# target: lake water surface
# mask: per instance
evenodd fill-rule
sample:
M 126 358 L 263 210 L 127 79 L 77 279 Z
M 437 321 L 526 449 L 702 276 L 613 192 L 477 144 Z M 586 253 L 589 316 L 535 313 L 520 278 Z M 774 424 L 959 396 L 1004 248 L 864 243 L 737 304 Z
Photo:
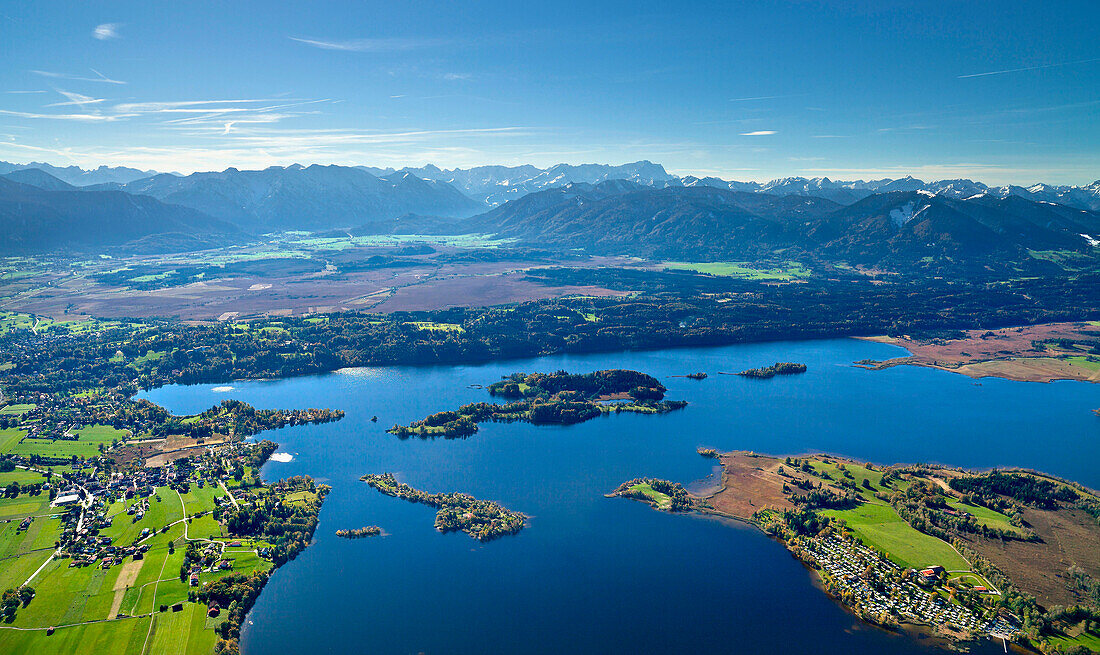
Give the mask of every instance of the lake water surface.
M 1100 488 L 1100 421 L 1089 411 L 1100 406 L 1100 386 L 1071 382 L 1040 384 L 987 379 L 978 384 L 963 376 L 910 366 L 870 372 L 851 366 L 854 360 L 895 356 L 901 349 L 850 339 L 543 358 L 472 366 L 372 368 L 295 379 L 165 387 L 142 395 L 178 414 L 195 413 L 231 396 L 263 408 L 331 407 L 346 410 L 344 421 L 266 433 L 286 454 L 264 466 L 267 480 L 305 473 L 334 487 L 322 509 L 314 544 L 274 574 L 250 615 L 241 644 L 245 655 L 336 653 L 419 654 L 553 653 L 596 654 L 679 653 L 927 653 L 927 647 L 862 624 L 813 587 L 810 574 L 779 545 L 754 529 L 703 518 L 659 513 L 640 503 L 602 496 L 629 478 L 649 475 L 688 483 L 712 473 L 712 462 L 695 454 L 697 445 L 786 455 L 822 450 L 881 463 L 937 462 L 968 467 L 1026 466 Z M 689 400 L 687 409 L 661 416 L 617 415 L 570 427 L 487 423 L 469 440 L 400 441 L 384 428 L 490 396 L 470 384 L 488 384 L 514 371 L 585 371 L 627 367 L 655 375 L 669 388 L 668 398 Z M 357 480 L 363 473 L 388 472 L 424 491 L 464 491 L 532 516 L 520 534 L 481 545 L 461 532 L 442 536 L 433 529 L 434 509 L 384 496 Z M 806 362 L 807 374 L 761 381 L 721 375 L 779 361 Z M 336 529 L 380 525 L 388 536 L 358 540 L 337 539 Z M 696 371 L 710 373 L 704 381 L 670 377 Z M 977 652 L 1003 652 L 988 641 Z

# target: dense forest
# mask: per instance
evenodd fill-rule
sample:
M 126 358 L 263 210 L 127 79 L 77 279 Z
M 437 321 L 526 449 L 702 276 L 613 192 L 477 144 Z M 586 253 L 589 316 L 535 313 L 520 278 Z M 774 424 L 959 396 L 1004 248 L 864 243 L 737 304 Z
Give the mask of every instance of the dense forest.
M 980 498 L 990 498 L 998 495 L 1005 496 L 1024 503 L 1046 509 L 1057 509 L 1059 501 L 1071 503 L 1079 499 L 1079 494 L 1070 487 L 1029 475 L 1008 474 L 995 471 L 987 475 L 956 478 L 951 479 L 949 483 L 952 489 L 965 493 L 974 494 Z
M 770 285 L 702 276 L 648 274 L 639 278 L 644 285 L 676 289 L 628 298 L 570 298 L 536 301 L 496 308 L 456 308 L 426 312 L 399 312 L 383 316 L 354 313 L 333 314 L 318 318 L 298 317 L 256 319 L 247 325 L 228 323 L 188 325 L 168 320 L 137 319 L 123 327 L 72 333 L 54 329 L 38 336 L 25 331 L 0 336 L 0 352 L 4 353 L 0 376 L 5 393 L 81 391 L 91 387 L 134 391 L 170 383 L 200 383 L 234 379 L 287 377 L 367 365 L 459 363 L 570 353 L 727 344 L 756 341 L 882 334 L 926 334 L 965 328 L 990 328 L 1055 321 L 1100 318 L 1100 276 L 1022 280 L 993 284 L 935 281 L 918 284 L 875 284 L 862 280 Z M 559 283 L 615 286 L 636 283 L 629 271 L 606 269 L 576 272 L 565 269 L 543 274 Z M 423 323 L 453 324 L 463 330 L 421 330 Z

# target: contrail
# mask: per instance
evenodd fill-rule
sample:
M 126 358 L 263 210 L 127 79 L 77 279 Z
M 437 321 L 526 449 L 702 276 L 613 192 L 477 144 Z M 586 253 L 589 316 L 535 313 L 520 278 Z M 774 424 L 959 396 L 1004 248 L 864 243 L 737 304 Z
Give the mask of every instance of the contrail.
M 1067 62 L 1032 66 L 1019 68 L 985 72 L 957 76 L 957 79 L 971 78 L 996 75 L 1019 72 L 1023 72 L 1043 69 L 1068 66 L 1095 62 L 1100 61 L 1100 57 L 1091 59 L 1079 60 Z

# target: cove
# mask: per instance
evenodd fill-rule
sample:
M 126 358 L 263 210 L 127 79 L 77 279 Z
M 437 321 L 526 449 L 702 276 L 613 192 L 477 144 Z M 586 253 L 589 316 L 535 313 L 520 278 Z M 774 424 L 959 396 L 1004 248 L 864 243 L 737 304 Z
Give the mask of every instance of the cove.
M 752 528 L 726 525 L 715 520 L 658 513 L 641 504 L 602 496 L 623 481 L 641 475 L 690 482 L 711 473 L 711 462 L 694 453 L 699 445 L 782 454 L 824 450 L 880 463 L 935 462 L 970 467 L 1025 466 L 1100 487 L 1098 420 L 1090 410 L 1100 406 L 1100 386 L 1071 382 L 1043 384 L 969 378 L 931 369 L 900 367 L 871 372 L 850 365 L 861 358 L 886 359 L 904 351 L 889 345 L 842 339 L 554 357 L 471 366 L 370 368 L 292 379 L 165 387 L 141 395 L 177 413 L 194 413 L 232 396 L 263 408 L 331 407 L 347 411 L 343 421 L 264 433 L 293 457 L 288 462 L 270 461 L 263 471 L 268 480 L 306 473 L 334 487 L 322 510 L 314 544 L 274 574 L 249 617 L 241 642 L 246 655 L 355 652 L 393 654 L 721 652 L 726 653 L 929 652 L 921 643 L 862 624 L 812 586 L 811 575 L 778 544 Z M 490 397 L 472 384 L 488 384 L 514 371 L 590 370 L 627 367 L 657 376 L 669 389 L 667 398 L 688 400 L 687 409 L 660 416 L 615 415 L 568 427 L 488 423 L 470 440 L 402 441 L 384 432 L 387 427 Z M 522 533 L 482 545 L 460 533 L 441 535 L 432 528 L 434 510 L 381 495 L 357 480 L 362 474 L 388 471 L 425 491 L 463 491 L 532 516 Z M 805 375 L 759 380 L 720 375 L 777 361 L 806 362 Z M 377 524 L 388 536 L 351 541 L 335 537 L 334 530 Z M 703 381 L 672 377 L 697 371 L 711 374 Z M 975 652 L 1002 652 L 1000 645 L 984 642 Z M 232 383 L 233 392 L 213 391 Z

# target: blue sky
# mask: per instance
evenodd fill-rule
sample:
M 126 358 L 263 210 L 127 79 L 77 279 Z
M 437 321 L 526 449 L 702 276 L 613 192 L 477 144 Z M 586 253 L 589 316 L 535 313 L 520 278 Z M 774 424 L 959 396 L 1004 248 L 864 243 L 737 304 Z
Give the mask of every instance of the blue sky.
M 911 174 L 927 179 L 970 177 L 992 183 L 1088 183 L 1100 176 L 1100 2 L 864 2 L 584 3 L 396 2 L 300 3 L 220 2 L 38 2 L 0 4 L 0 160 L 125 165 L 183 172 L 300 163 L 466 166 L 484 164 L 622 163 L 643 158 L 662 163 L 672 172 L 758 180 L 797 175 L 851 179 Z

